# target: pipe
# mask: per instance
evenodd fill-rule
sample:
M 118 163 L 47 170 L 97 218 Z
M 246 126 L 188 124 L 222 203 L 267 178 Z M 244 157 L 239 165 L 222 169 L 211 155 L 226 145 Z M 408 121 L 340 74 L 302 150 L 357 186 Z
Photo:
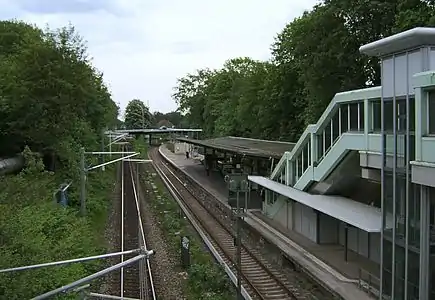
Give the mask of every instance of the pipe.
M 24 166 L 24 157 L 20 155 L 11 158 L 1 159 L 0 160 L 0 175 L 4 175 L 18 171 L 20 171 Z

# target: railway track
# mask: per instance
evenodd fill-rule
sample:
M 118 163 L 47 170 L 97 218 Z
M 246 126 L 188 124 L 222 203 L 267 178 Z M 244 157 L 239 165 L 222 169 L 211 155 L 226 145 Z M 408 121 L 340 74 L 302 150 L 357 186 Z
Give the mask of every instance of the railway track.
M 153 148 L 149 153 L 150 157 L 153 161 L 155 167 L 165 181 L 169 182 L 169 187 L 184 203 L 195 217 L 197 222 L 203 227 L 213 245 L 218 251 L 220 255 L 235 274 L 237 272 L 236 263 L 236 248 L 234 244 L 235 236 L 234 218 L 232 216 L 231 211 L 227 208 L 217 199 L 213 200 L 206 196 L 203 188 L 188 184 L 177 175 L 175 170 L 172 170 L 164 161 L 157 148 Z M 289 281 L 287 277 L 269 265 L 267 263 L 256 250 L 243 245 L 241 253 L 242 259 L 242 285 L 252 299 L 325 299 L 323 298 L 317 298 L 312 292 L 295 285 Z
M 140 207 L 138 200 L 138 185 L 136 185 L 136 174 L 135 169 L 130 161 L 121 161 L 121 188 L 120 195 L 121 199 L 119 208 L 120 213 L 119 228 L 119 243 L 120 251 L 124 251 L 132 249 L 136 249 L 142 247 L 147 249 L 146 239 L 141 220 Z M 155 294 L 153 278 L 150 266 L 149 260 L 141 260 L 137 263 L 121 269 L 118 273 L 120 278 L 113 284 L 116 284 L 116 294 L 121 297 L 148 300 L 153 300 L 157 299 Z M 133 257 L 136 254 L 121 256 L 120 260 L 125 261 Z M 132 151 L 126 147 L 123 151 Z

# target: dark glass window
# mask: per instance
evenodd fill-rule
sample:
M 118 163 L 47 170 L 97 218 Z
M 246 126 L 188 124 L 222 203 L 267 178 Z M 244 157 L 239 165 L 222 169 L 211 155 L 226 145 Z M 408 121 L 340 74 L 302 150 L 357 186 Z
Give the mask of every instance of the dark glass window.
M 428 127 L 429 134 L 435 134 L 435 91 L 430 91 L 429 93 L 428 106 L 429 120 L 428 125 L 429 123 L 429 129 Z
M 384 101 L 384 127 L 385 131 L 392 132 L 393 130 L 393 119 L 394 121 L 393 112 L 393 101 L 391 100 L 387 100 L 389 101 Z
M 372 118 L 373 126 L 372 130 L 375 132 L 381 131 L 381 103 L 380 101 L 376 101 L 371 103 L 372 105 L 372 113 L 373 111 Z

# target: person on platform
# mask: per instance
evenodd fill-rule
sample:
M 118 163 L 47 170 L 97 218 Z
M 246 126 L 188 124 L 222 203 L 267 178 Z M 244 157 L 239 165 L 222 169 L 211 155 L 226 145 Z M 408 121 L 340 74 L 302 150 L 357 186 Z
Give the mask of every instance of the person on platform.
M 208 177 L 210 173 L 210 170 L 209 163 L 206 163 L 206 173 Z
M 186 151 L 186 159 L 189 159 L 189 153 L 190 152 Z

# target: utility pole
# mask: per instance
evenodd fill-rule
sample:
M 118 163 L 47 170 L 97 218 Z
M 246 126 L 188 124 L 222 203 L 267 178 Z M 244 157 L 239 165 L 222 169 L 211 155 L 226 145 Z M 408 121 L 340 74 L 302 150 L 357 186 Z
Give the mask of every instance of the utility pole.
M 237 229 L 237 259 L 236 257 L 237 265 L 237 300 L 243 300 L 243 298 L 241 292 L 241 275 L 242 271 L 241 258 L 241 223 L 240 198 L 240 192 L 238 189 L 236 193 L 237 201 L 237 225 L 236 223 Z
M 85 201 L 86 195 L 86 176 L 85 157 L 85 151 L 84 147 L 82 147 L 80 152 L 81 156 L 80 171 L 80 175 L 81 179 L 80 180 L 81 184 L 80 195 L 80 202 L 81 206 L 80 207 L 81 215 L 85 217 L 86 211 L 86 205 Z
M 237 285 L 237 300 L 243 300 L 242 291 L 242 267 L 241 254 L 242 242 L 241 238 L 242 214 L 243 216 L 242 209 L 240 199 L 240 193 L 244 194 L 244 205 L 246 210 L 248 203 L 247 194 L 249 190 L 249 184 L 247 180 L 247 175 L 238 173 L 234 173 L 225 176 L 225 182 L 227 182 L 229 195 L 228 202 L 231 207 L 235 213 L 236 219 L 236 236 L 235 241 L 236 251 Z

